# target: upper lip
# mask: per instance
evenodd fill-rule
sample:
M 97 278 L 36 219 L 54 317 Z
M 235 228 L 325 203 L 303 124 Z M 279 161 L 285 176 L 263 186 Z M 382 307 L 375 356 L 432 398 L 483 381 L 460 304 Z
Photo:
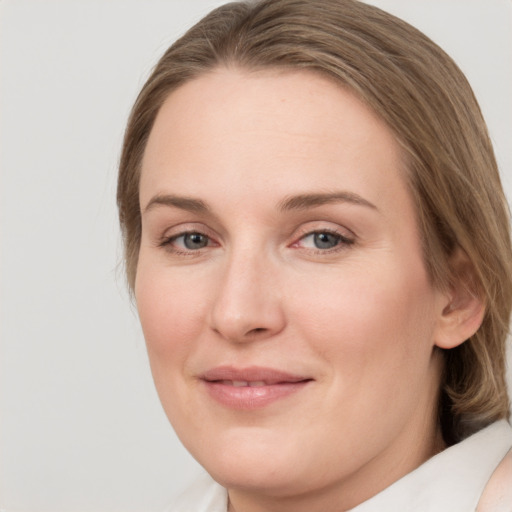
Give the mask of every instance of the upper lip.
M 202 379 L 209 382 L 220 381 L 230 381 L 263 382 L 268 385 L 283 383 L 292 383 L 304 381 L 313 379 L 304 375 L 294 374 L 271 368 L 254 366 L 243 368 L 237 368 L 229 366 L 219 366 L 205 371 L 201 376 Z

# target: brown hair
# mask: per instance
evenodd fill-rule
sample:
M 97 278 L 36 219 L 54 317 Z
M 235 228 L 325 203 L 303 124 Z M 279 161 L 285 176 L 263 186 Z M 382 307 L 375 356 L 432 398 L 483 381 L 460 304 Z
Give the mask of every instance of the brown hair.
M 125 248 L 126 271 L 130 288 L 134 287 L 141 234 L 139 183 L 141 161 L 153 123 L 163 102 L 173 90 L 198 76 L 221 66 L 232 66 L 252 70 L 264 68 L 303 69 L 329 76 L 351 90 L 386 122 L 402 146 L 408 166 L 408 176 L 422 234 L 425 263 L 435 287 L 447 288 L 453 278 L 450 268 L 450 257 L 456 248 L 463 250 L 474 268 L 473 290 L 482 295 L 486 306 L 485 318 L 478 332 L 459 347 L 444 351 L 445 367 L 440 400 L 440 419 L 446 441 L 450 444 L 498 419 L 508 417 L 509 407 L 505 378 L 505 344 L 512 301 L 512 255 L 509 231 L 509 215 L 491 143 L 478 104 L 464 75 L 450 58 L 426 36 L 403 21 L 372 6 L 353 0 L 264 0 L 256 2 L 233 2 L 212 11 L 166 51 L 141 91 L 128 121 L 120 165 L 117 200 Z

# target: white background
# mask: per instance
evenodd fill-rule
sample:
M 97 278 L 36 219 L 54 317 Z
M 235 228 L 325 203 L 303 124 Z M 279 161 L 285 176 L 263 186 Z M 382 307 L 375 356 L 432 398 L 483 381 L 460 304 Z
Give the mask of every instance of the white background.
M 159 511 L 198 468 L 178 442 L 161 409 L 153 387 L 135 309 L 130 303 L 119 263 L 121 255 L 115 207 L 115 179 L 122 134 L 129 109 L 148 72 L 169 43 L 220 0 L 4 0 L 0 2 L 0 265 L 0 510 L 11 512 Z M 508 192 L 512 198 L 512 7 L 511 0 L 374 0 L 376 4 L 408 20 L 428 34 L 455 58 L 473 85 L 489 125 Z

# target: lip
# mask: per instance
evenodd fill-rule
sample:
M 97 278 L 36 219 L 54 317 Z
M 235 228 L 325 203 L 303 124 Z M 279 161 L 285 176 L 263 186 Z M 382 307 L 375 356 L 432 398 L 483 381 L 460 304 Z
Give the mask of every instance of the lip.
M 285 372 L 271 368 L 253 366 L 245 368 L 237 368 L 226 366 L 221 366 L 209 370 L 202 374 L 200 378 L 212 398 L 221 404 L 229 408 L 243 410 L 261 409 L 277 401 L 285 398 L 302 390 L 313 380 L 311 377 Z

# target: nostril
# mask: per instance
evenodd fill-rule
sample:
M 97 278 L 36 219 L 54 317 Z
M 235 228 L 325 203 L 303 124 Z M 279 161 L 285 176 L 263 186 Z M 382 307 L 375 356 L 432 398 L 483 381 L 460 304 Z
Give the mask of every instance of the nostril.
M 256 335 L 263 332 L 265 332 L 268 330 L 265 328 L 254 328 L 247 332 L 247 335 Z

